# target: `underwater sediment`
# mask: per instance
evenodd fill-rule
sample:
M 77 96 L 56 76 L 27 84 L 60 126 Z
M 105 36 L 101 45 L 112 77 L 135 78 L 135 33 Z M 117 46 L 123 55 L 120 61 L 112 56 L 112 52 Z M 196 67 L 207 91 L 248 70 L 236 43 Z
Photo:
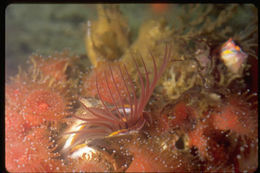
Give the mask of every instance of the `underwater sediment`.
M 258 11 L 252 6 L 234 4 L 216 5 L 206 5 L 150 4 L 151 11 L 161 17 L 143 21 L 138 31 L 137 37 L 133 40 L 127 18 L 120 9 L 120 5 L 104 5 L 98 4 L 97 9 L 98 19 L 87 21 L 85 38 L 86 54 L 91 63 L 91 68 L 84 67 L 81 56 L 72 55 L 69 51 L 56 52 L 48 56 L 32 54 L 27 68 L 19 68 L 19 72 L 5 85 L 5 165 L 8 172 L 177 172 L 255 172 L 258 167 L 258 97 L 257 93 L 258 31 L 258 17 L 253 15 L 247 28 L 235 22 L 236 16 L 244 10 Z M 169 24 L 169 10 L 183 8 L 186 13 L 179 13 L 179 25 Z

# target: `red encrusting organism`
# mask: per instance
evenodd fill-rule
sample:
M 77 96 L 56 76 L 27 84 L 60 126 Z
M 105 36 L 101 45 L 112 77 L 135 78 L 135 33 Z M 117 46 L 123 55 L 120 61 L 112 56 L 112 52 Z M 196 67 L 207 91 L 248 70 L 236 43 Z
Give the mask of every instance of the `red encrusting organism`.
M 246 97 L 247 93 L 242 94 L 241 96 L 237 95 L 231 95 L 228 97 L 227 104 L 221 106 L 221 107 L 218 113 L 213 113 L 212 116 L 212 121 L 214 128 L 225 131 L 230 130 L 240 135 L 253 136 L 257 136 L 258 132 L 257 128 L 258 124 L 256 115 L 257 107 L 255 110 L 255 104 L 250 103 L 250 99 L 254 99 L 257 100 L 253 97 L 258 97 L 256 93 L 247 96 Z
M 28 122 L 33 125 L 38 125 L 44 122 L 45 121 L 55 121 L 60 120 L 66 116 L 67 114 L 65 110 L 68 103 L 67 103 L 65 98 L 60 94 L 51 89 L 46 88 L 42 87 L 39 84 L 38 88 L 31 91 L 26 98 L 24 103 L 23 114 L 27 122 Z
M 195 110 L 195 109 L 190 106 L 189 106 L 183 101 L 179 101 L 181 102 L 178 102 L 174 105 L 167 105 L 167 107 L 172 107 L 167 109 L 169 109 L 167 113 L 160 113 L 162 114 L 160 117 L 159 123 L 160 128 L 163 132 L 166 131 L 170 130 L 172 128 L 180 128 L 185 131 L 193 129 L 192 128 L 193 124 L 195 121 L 197 114 Z
M 155 160 L 156 156 L 156 154 L 147 150 L 134 146 L 130 146 L 129 150 L 133 153 L 134 153 L 134 158 L 130 165 L 126 171 L 127 172 L 167 172 L 170 170 L 166 168 L 165 168 L 163 164 L 162 164 L 157 160 Z
M 5 109 L 5 132 L 6 130 L 5 136 L 5 140 L 8 141 L 14 141 L 18 138 L 20 138 L 24 137 L 27 130 L 28 130 L 25 125 L 24 118 L 17 112 L 9 106 L 8 105 Z
M 6 104 L 10 105 L 13 108 L 19 108 L 24 101 L 26 95 L 28 94 L 29 90 L 26 85 L 19 81 L 17 81 L 11 84 L 7 84 L 5 87 L 5 98 Z
M 60 160 L 56 158 L 60 155 L 55 151 L 56 147 L 54 135 L 56 130 L 59 130 L 57 124 L 63 122 L 64 118 L 70 113 L 69 108 L 71 104 L 71 100 L 67 97 L 70 90 L 69 82 L 66 80 L 65 73 L 66 66 L 63 62 L 58 66 L 54 65 L 56 69 L 52 69 L 53 73 L 48 74 L 40 69 L 34 58 L 36 57 L 31 58 L 33 64 L 27 72 L 20 69 L 16 77 L 12 77 L 10 83 L 6 84 L 5 111 L 5 131 L 6 170 L 13 172 L 46 172 L 65 170 L 64 163 Z M 42 62 L 49 62 L 43 66 L 47 66 L 51 64 L 51 61 L 44 61 Z M 57 76 L 62 76 L 58 81 Z M 64 70 L 59 71 L 60 67 Z
M 198 127 L 196 129 L 188 133 L 189 139 L 189 146 L 191 147 L 193 146 L 197 148 L 199 152 L 199 155 L 204 158 L 207 157 L 208 154 L 207 149 L 207 145 L 208 139 L 204 134 L 204 130 L 206 129 L 202 126 Z
M 118 101 L 121 97 L 121 99 L 125 100 L 127 96 L 123 94 L 127 93 L 127 90 L 121 77 L 119 67 L 118 69 L 119 64 L 118 62 L 114 62 L 112 63 L 99 63 L 97 67 L 88 75 L 88 77 L 83 79 L 83 88 L 82 95 L 90 97 L 94 97 L 98 95 L 96 85 L 96 81 L 99 85 L 99 88 L 101 88 L 99 92 L 99 97 L 104 101 L 110 104 L 113 104 L 113 101 L 110 95 L 108 88 L 108 86 L 112 94 L 113 93 L 114 93 L 113 97 L 115 98 L 113 99 Z M 120 97 L 117 93 L 118 89 L 119 90 L 121 94 Z M 113 74 L 113 78 L 112 79 L 111 73 Z M 117 86 L 114 85 L 114 83 L 117 83 Z M 128 86 L 129 88 L 129 84 L 127 84 Z M 126 75 L 125 72 L 124 75 Z
M 150 5 L 153 12 L 157 14 L 168 12 L 167 11 L 169 7 L 169 4 L 165 3 L 154 3 Z
M 5 147 L 6 155 L 6 167 L 8 171 L 15 172 L 19 171 L 20 172 L 40 172 L 50 170 L 52 166 L 54 172 L 56 167 L 62 167 L 62 164 L 58 165 L 50 164 L 50 162 L 54 162 L 52 158 L 59 156 L 50 148 L 53 144 L 49 137 L 50 135 L 46 127 L 37 127 L 28 132 L 25 136 L 19 136 L 15 139 L 9 140 L 6 139 L 6 149 Z
M 123 69 L 119 64 L 118 66 L 119 76 L 123 82 L 123 87 L 119 88 L 126 88 L 126 93 L 120 93 L 118 84 L 117 84 L 115 79 L 115 75 L 110 67 L 108 67 L 108 71 L 109 77 L 104 73 L 105 81 L 105 85 L 107 93 L 110 97 L 113 105 L 108 105 L 105 101 L 101 95 L 101 88 L 98 77 L 96 75 L 96 88 L 98 96 L 101 102 L 103 108 L 89 107 L 82 103 L 88 114 L 83 116 L 77 115 L 73 116 L 76 118 L 85 121 L 86 127 L 75 133 L 80 133 L 84 138 L 95 137 L 93 138 L 101 137 L 117 135 L 117 134 L 140 130 L 144 125 L 147 120 L 146 119 L 143 114 L 144 109 L 148 102 L 158 81 L 165 70 L 168 62 L 171 55 L 171 49 L 167 44 L 166 46 L 163 61 L 159 69 L 156 64 L 153 55 L 151 55 L 154 67 L 153 70 L 153 79 L 151 82 L 149 79 L 149 73 L 144 62 L 141 57 L 142 62 L 145 72 L 144 77 L 140 70 L 135 59 L 133 59 L 139 78 L 141 89 L 141 93 L 139 98 L 137 98 L 134 82 L 131 79 L 130 75 L 127 70 L 125 65 L 123 65 Z M 111 85 L 108 81 L 112 79 L 112 84 L 116 90 L 114 93 L 111 90 Z M 116 101 L 115 95 L 119 98 Z
M 47 58 L 37 54 L 32 55 L 30 58 L 31 61 L 34 66 L 34 69 L 36 69 L 40 71 L 44 76 L 48 76 L 53 78 L 57 81 L 64 81 L 67 79 L 66 70 L 67 70 L 69 65 L 71 65 L 71 60 L 76 57 L 69 55 L 69 51 L 64 50 L 63 52 L 56 52 Z

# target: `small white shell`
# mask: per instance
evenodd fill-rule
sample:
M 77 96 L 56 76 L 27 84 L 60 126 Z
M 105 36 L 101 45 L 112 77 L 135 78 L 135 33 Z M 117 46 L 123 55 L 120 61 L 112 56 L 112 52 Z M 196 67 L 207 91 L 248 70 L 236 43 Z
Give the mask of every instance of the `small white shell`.
M 231 38 L 226 42 L 224 43 L 221 49 L 220 57 L 223 61 L 224 63 L 230 71 L 234 73 L 238 73 L 241 68 L 241 67 L 245 62 L 246 58 L 247 60 L 248 55 L 242 51 L 240 47 L 236 45 L 232 38 Z

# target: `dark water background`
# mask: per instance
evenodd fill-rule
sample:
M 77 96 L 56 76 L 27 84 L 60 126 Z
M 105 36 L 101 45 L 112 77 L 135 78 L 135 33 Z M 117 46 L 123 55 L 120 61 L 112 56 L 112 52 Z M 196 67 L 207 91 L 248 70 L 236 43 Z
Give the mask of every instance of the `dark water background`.
M 48 55 L 55 51 L 60 51 L 65 48 L 69 48 L 72 54 L 82 55 L 86 55 L 84 37 L 85 36 L 86 22 L 97 18 L 96 9 L 96 4 L 11 4 L 6 9 L 6 26 L 5 38 L 6 42 L 5 46 L 6 56 L 6 77 L 12 76 L 17 73 L 17 66 L 25 64 L 31 54 L 36 52 L 44 55 Z M 147 19 L 153 18 L 158 19 L 164 16 L 166 18 L 170 25 L 174 25 L 174 27 L 178 27 L 180 21 L 181 15 L 185 14 L 185 8 L 186 4 L 170 4 L 167 13 L 155 13 L 152 9 L 151 4 L 120 4 L 120 9 L 128 21 L 131 30 L 132 40 L 136 38 L 140 24 Z M 230 21 L 233 22 L 238 23 L 242 26 L 247 24 L 253 13 L 249 8 L 253 4 L 244 4 L 238 11 L 233 19 L 237 21 Z M 199 17 L 194 15 L 194 20 Z M 207 6 L 206 4 L 202 6 Z

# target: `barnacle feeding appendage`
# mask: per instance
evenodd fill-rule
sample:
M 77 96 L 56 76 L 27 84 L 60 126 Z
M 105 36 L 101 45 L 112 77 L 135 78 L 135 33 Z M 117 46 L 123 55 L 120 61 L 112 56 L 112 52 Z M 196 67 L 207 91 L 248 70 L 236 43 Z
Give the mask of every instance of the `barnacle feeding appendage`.
M 171 46 L 166 45 L 162 64 L 159 69 L 155 61 L 155 57 L 150 53 L 153 64 L 153 78 L 151 82 L 149 79 L 149 75 L 152 73 L 149 73 L 146 65 L 142 57 L 140 57 L 144 68 L 145 74 L 143 75 L 137 63 L 136 59 L 132 57 L 134 63 L 137 71 L 141 89 L 140 97 L 138 99 L 136 94 L 134 82 L 132 80 L 128 71 L 127 70 L 125 65 L 123 65 L 123 69 L 119 64 L 117 67 L 119 71 L 119 75 L 122 80 L 122 84 L 125 88 L 124 92 L 119 91 L 118 87 L 118 83 L 116 83 L 115 77 L 110 66 L 108 66 L 108 70 L 104 72 L 105 78 L 106 88 L 112 101 L 112 106 L 106 103 L 102 98 L 100 93 L 101 89 L 98 81 L 98 77 L 96 75 L 96 84 L 97 94 L 100 100 L 100 107 L 88 107 L 82 100 L 81 102 L 87 112 L 86 117 L 79 116 L 75 115 L 74 117 L 78 119 L 83 121 L 82 126 L 84 123 L 84 128 L 79 131 L 74 132 L 79 134 L 79 135 L 87 139 L 92 138 L 99 138 L 139 131 L 144 125 L 148 118 L 143 116 L 144 109 L 149 101 L 149 100 L 158 81 L 165 70 L 170 58 L 171 54 Z M 112 83 L 110 86 L 107 78 L 112 77 Z M 111 88 L 112 86 L 116 88 L 116 92 L 112 93 Z M 115 99 L 115 96 L 118 96 L 119 99 Z

